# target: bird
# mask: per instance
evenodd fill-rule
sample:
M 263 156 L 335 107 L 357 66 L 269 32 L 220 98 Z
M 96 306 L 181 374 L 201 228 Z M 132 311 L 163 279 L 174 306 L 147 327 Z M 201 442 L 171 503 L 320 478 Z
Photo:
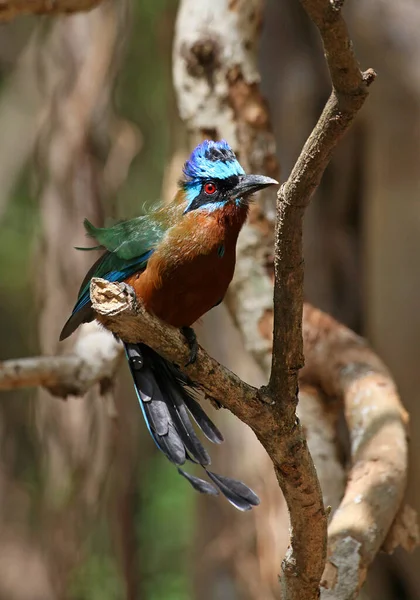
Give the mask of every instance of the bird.
M 190 349 L 190 363 L 195 361 L 198 344 L 192 325 L 206 313 L 222 301 L 234 274 L 238 235 L 246 220 L 254 192 L 279 183 L 270 177 L 246 174 L 226 140 L 204 140 L 193 151 L 184 166 L 177 193 L 170 204 L 153 208 L 147 213 L 132 219 L 119 222 L 109 227 L 96 227 L 85 218 L 84 225 L 88 237 L 93 238 L 98 245 L 77 250 L 103 250 L 102 254 L 89 270 L 81 284 L 76 304 L 60 335 L 60 340 L 67 338 L 82 324 L 96 319 L 90 298 L 90 281 L 94 277 L 130 285 L 145 309 L 166 323 L 181 330 Z M 232 505 L 243 511 L 249 510 L 260 503 L 258 495 L 242 482 L 213 472 L 208 468 L 211 463 L 210 455 L 198 437 L 190 417 L 208 440 L 217 444 L 223 442 L 223 435 L 198 403 L 199 387 L 177 366 L 143 343 L 135 344 L 123 342 L 136 393 L 148 430 L 156 445 L 176 467 L 181 475 L 199 492 L 211 495 L 223 494 Z M 209 481 L 188 473 L 183 467 L 187 461 L 198 464 L 204 469 Z

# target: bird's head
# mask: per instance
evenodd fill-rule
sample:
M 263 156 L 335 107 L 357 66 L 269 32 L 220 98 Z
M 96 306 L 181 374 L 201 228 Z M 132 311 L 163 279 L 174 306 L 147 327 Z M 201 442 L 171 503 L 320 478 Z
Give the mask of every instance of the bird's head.
M 252 194 L 270 185 L 279 184 L 276 180 L 260 175 L 246 175 L 232 150 L 226 141 L 212 141 L 206 140 L 195 148 L 183 169 L 184 179 L 180 182 L 180 186 L 184 190 L 187 202 L 187 206 L 184 212 L 199 210 L 211 211 L 222 208 L 228 203 L 233 202 L 239 207 L 242 202 L 247 202 Z

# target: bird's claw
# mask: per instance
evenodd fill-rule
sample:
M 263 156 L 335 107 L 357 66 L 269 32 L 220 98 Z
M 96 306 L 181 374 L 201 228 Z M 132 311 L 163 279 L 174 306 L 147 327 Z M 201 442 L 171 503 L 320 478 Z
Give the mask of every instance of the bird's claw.
M 119 284 L 122 292 L 124 294 L 127 296 L 134 298 L 136 297 L 135 291 L 133 287 L 128 284 L 124 282 L 120 282 Z
M 191 327 L 182 327 L 181 332 L 186 340 L 190 350 L 190 354 L 189 359 L 185 365 L 186 367 L 192 364 L 196 361 L 198 349 L 198 344 L 196 335 L 194 331 Z

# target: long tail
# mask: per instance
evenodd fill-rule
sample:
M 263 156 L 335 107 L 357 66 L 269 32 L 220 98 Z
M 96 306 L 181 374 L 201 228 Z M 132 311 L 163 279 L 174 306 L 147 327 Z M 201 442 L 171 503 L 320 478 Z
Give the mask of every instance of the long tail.
M 205 413 L 194 397 L 196 393 L 193 382 L 174 365 L 164 359 L 147 346 L 140 344 L 125 344 L 125 349 L 139 402 L 149 431 L 158 448 L 178 467 L 178 472 L 187 479 L 196 490 L 204 494 L 218 495 L 220 490 L 230 503 L 240 510 L 249 510 L 260 503 L 258 496 L 242 482 L 219 475 L 207 469 L 211 462 L 209 455 L 197 436 L 190 419 L 190 414 L 199 428 L 210 441 L 219 444 L 224 440 L 222 434 Z M 180 468 L 187 460 L 202 466 L 212 483 L 192 475 Z

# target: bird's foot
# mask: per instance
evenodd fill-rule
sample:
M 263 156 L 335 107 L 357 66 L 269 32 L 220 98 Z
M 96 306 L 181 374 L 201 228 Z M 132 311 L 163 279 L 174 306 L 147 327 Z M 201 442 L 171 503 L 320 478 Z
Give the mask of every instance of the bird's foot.
M 185 366 L 188 366 L 196 361 L 198 349 L 198 344 L 196 335 L 194 331 L 191 327 L 182 327 L 180 330 L 186 340 L 190 350 L 190 354 L 189 359 Z
M 125 295 L 135 299 L 136 298 L 136 294 L 134 288 L 128 284 L 124 282 L 121 282 L 119 283 L 122 293 Z

